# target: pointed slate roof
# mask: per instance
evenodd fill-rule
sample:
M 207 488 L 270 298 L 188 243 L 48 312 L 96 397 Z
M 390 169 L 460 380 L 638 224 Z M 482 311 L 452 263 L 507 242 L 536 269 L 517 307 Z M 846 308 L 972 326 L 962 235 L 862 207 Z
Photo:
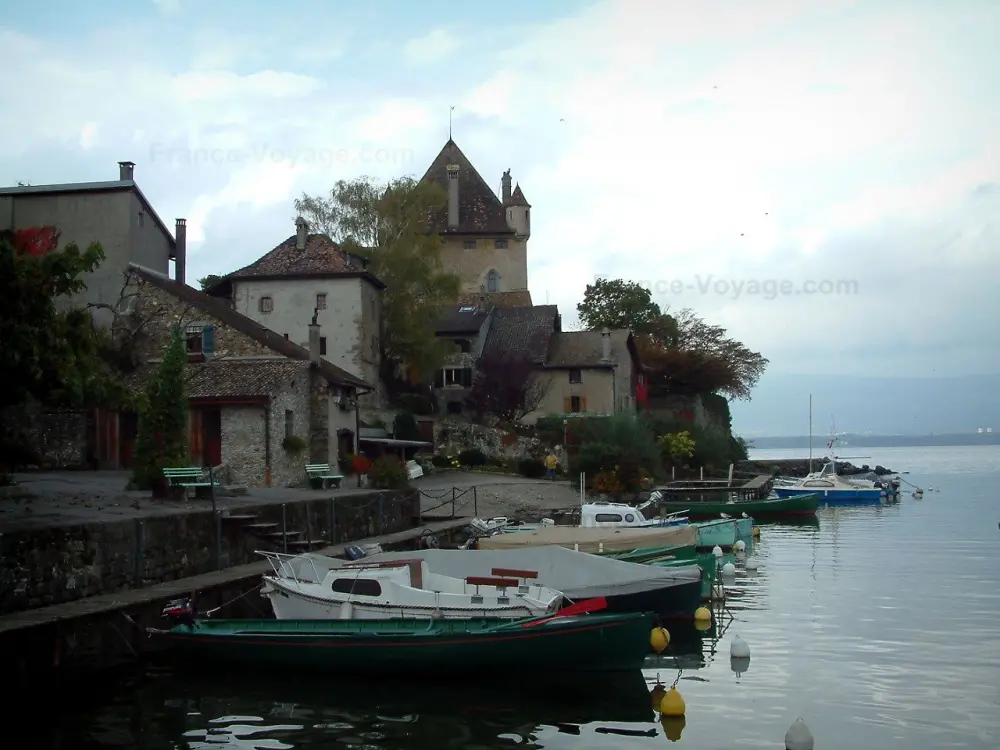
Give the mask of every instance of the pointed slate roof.
M 453 140 L 449 139 L 420 181 L 431 182 L 448 191 L 447 165 L 456 164 L 459 168 L 459 227 L 453 228 L 448 227 L 448 212 L 446 206 L 429 217 L 431 231 L 449 234 L 470 234 L 513 235 L 514 231 L 507 225 L 505 209 L 500 200 Z
M 520 206 L 530 208 L 531 206 L 527 201 L 518 183 L 515 187 L 508 204 L 510 206 Z

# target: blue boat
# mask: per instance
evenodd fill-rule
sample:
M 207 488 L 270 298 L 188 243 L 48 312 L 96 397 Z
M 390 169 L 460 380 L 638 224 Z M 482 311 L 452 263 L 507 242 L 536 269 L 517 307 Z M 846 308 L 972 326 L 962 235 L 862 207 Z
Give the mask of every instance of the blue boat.
M 821 505 L 833 505 L 879 504 L 886 493 L 884 489 L 867 480 L 847 481 L 837 475 L 834 461 L 826 462 L 820 472 L 814 472 L 801 479 L 785 484 L 776 483 L 773 492 L 779 498 L 795 497 L 805 495 L 816 494 Z

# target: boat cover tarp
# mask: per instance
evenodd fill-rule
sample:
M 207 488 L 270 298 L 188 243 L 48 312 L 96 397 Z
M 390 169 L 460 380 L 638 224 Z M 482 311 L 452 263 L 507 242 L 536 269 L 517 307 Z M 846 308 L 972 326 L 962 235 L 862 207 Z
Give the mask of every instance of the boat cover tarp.
M 678 545 L 689 546 L 697 544 L 698 534 L 696 527 L 688 525 L 650 528 L 586 528 L 574 526 L 549 526 L 530 531 L 520 531 L 479 538 L 478 545 L 480 550 L 520 549 L 542 546 L 560 546 L 572 550 L 578 547 L 579 551 L 593 553 L 600 551 L 602 546 L 605 552 L 631 551 L 636 549 Z
M 371 556 L 356 562 L 361 563 L 417 559 L 424 561 L 431 572 L 461 579 L 471 576 L 490 577 L 494 569 L 501 569 L 538 572 L 536 583 L 560 591 L 569 599 L 577 601 L 595 597 L 641 593 L 700 580 L 701 571 L 697 564 L 673 568 L 662 568 L 617 560 L 552 546 L 509 550 L 425 550 L 385 553 Z M 309 556 L 325 561 L 333 560 L 315 555 Z M 347 565 L 346 561 L 333 561 Z

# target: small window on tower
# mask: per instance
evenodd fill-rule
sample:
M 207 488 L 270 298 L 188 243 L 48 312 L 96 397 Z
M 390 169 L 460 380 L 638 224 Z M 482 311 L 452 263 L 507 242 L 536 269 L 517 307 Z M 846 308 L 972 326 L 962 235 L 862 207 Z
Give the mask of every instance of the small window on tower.
M 475 240 L 465 240 L 463 243 L 463 248 L 469 250 L 476 248 L 477 244 Z
M 508 241 L 505 239 L 496 239 L 494 245 L 495 243 L 495 249 L 508 249 Z

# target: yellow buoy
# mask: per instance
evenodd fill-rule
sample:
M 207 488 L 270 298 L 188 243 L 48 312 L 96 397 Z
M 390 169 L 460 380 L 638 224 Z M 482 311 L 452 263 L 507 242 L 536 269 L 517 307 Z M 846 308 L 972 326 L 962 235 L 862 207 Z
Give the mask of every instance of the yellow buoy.
M 701 632 L 709 631 L 712 627 L 712 620 L 695 620 L 694 625 L 695 630 Z
M 676 742 L 680 740 L 686 721 L 684 717 L 669 717 L 663 716 L 661 719 L 661 724 L 663 728 L 665 736 L 669 742 Z
M 669 644 L 670 640 L 669 632 L 665 628 L 657 627 L 651 631 L 650 643 L 654 651 L 659 654 L 665 650 Z
M 695 622 L 710 622 L 713 617 L 709 608 L 702 606 L 697 608 L 694 615 Z
M 661 684 L 657 683 L 650 692 L 651 704 L 654 711 L 659 711 L 661 703 L 666 691 L 665 687 Z
M 756 538 L 761 536 L 760 535 L 760 531 L 759 527 L 755 526 L 754 526 L 752 530 L 752 536 Z
M 681 717 L 685 716 L 686 706 L 682 697 L 675 687 L 671 687 L 664 695 L 660 704 L 660 711 L 664 717 L 673 718 Z

